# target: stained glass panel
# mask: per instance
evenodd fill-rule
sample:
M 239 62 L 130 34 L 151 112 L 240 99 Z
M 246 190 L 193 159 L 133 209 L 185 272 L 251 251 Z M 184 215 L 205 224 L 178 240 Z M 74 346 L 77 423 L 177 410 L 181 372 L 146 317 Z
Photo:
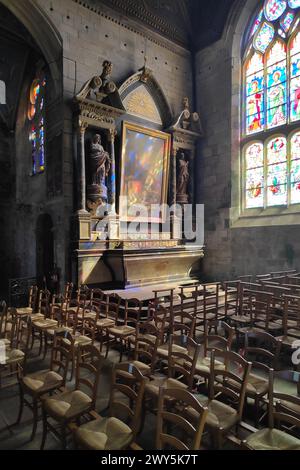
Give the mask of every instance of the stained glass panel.
M 291 139 L 291 160 L 298 159 L 300 159 L 300 132 L 298 132 L 294 134 Z
M 291 202 L 292 204 L 296 203 L 300 203 L 300 160 L 293 160 L 291 164 Z
M 255 52 L 251 58 L 247 63 L 246 68 L 246 74 L 247 76 L 250 75 L 257 73 L 259 71 L 263 70 L 264 63 L 262 54 Z
M 252 188 L 254 189 L 246 190 L 246 199 L 245 204 L 247 209 L 263 207 L 264 203 L 263 198 L 263 188 Z
M 246 168 L 248 169 L 263 166 L 263 144 L 261 143 L 255 143 L 253 144 L 247 148 L 245 156 L 246 160 Z
M 291 98 L 290 107 L 290 117 L 291 121 L 296 121 L 300 119 L 300 76 L 291 80 L 290 89 L 290 100 Z
M 269 66 L 278 62 L 280 62 L 286 59 L 286 48 L 285 44 L 280 41 L 277 41 L 270 50 L 268 54 L 267 63 L 268 67 Z
M 254 45 L 257 50 L 263 53 L 264 53 L 271 42 L 273 40 L 275 32 L 273 26 L 272 26 L 265 22 L 263 22 L 262 26 L 258 32 L 254 41 Z
M 257 93 L 247 98 L 247 133 L 249 134 L 260 131 L 264 128 L 264 110 L 263 93 Z
M 269 142 L 268 146 L 267 157 L 267 161 L 268 165 L 270 165 L 278 163 L 285 162 L 287 158 L 287 145 L 285 137 L 276 137 Z
M 252 37 L 256 32 L 261 23 L 263 15 L 263 8 L 259 13 L 253 25 L 251 30 L 250 37 Z
M 289 30 L 292 24 L 295 17 L 295 14 L 292 12 L 288 12 L 280 22 L 280 24 L 285 33 L 287 33 Z
M 267 204 L 270 208 L 270 206 L 287 205 L 287 186 L 285 185 L 275 185 L 277 186 L 272 185 L 271 187 L 268 187 L 267 196 Z
M 299 52 L 300 52 L 300 33 L 298 33 L 293 39 L 290 46 L 290 51 L 291 55 L 293 55 Z
M 287 1 L 285 0 L 267 0 L 265 4 L 265 14 L 266 18 L 270 21 L 274 21 L 278 19 L 284 12 L 287 6 Z
M 300 7 L 300 0 L 288 0 L 288 3 L 291 8 L 296 8 Z
M 247 96 L 253 95 L 254 94 L 263 90 L 264 82 L 264 80 L 263 71 L 260 71 L 255 74 L 251 75 L 246 78 L 246 90 Z

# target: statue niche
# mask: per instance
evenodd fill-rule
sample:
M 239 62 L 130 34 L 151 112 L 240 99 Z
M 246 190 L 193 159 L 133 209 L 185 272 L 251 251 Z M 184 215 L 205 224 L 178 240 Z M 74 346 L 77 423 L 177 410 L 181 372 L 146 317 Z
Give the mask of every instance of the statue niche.
M 188 203 L 188 194 L 189 176 L 190 178 L 189 169 L 189 162 L 186 157 L 184 152 L 180 152 L 180 155 L 178 161 L 178 165 L 177 188 L 177 192 L 176 199 L 178 203 L 182 203 L 183 204 Z
M 87 188 L 87 197 L 88 201 L 87 203 L 88 207 L 92 213 L 96 212 L 97 207 L 106 203 L 108 196 L 108 192 L 106 182 L 111 166 L 111 159 L 109 153 L 105 151 L 101 143 L 101 138 L 100 134 L 95 134 L 90 143 L 89 147 L 88 158 L 89 180 L 89 184 Z

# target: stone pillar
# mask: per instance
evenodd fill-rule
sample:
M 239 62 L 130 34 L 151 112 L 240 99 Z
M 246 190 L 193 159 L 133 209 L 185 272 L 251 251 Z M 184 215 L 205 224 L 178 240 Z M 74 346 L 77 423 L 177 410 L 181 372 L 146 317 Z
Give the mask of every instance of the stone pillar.
M 172 153 L 172 204 L 174 205 L 176 204 L 177 186 L 177 158 L 176 160 L 177 154 L 177 148 L 174 148 L 173 146 Z
M 177 196 L 177 154 L 178 150 L 175 146 L 174 148 L 173 146 L 171 154 L 172 160 L 172 181 L 171 200 L 171 204 L 175 206 L 176 206 Z M 181 226 L 180 221 L 177 217 L 175 213 L 171 217 L 171 233 L 172 239 L 178 240 L 181 239 Z
M 109 176 L 109 193 L 108 202 L 110 205 L 110 210 L 108 216 L 108 236 L 110 240 L 115 240 L 119 238 L 119 223 L 118 216 L 116 213 L 116 176 L 115 153 L 115 145 L 114 147 L 116 131 L 114 127 L 113 129 L 109 129 L 109 134 L 108 136 L 110 144 L 110 148 L 109 150 L 111 161 L 111 166 Z
M 189 165 L 189 171 L 190 175 L 189 180 L 189 187 L 188 191 L 189 199 L 188 203 L 193 204 L 194 202 L 194 188 L 195 168 L 195 161 L 194 156 L 195 158 L 195 152 L 193 151 L 190 152 Z
M 85 133 L 88 126 L 86 122 L 80 122 L 78 128 L 78 165 L 79 195 L 79 204 L 78 211 L 81 213 L 87 213 L 86 206 L 86 179 L 85 156 Z
M 116 131 L 115 128 L 109 130 L 109 134 L 110 150 L 109 150 L 111 161 L 111 166 L 109 176 L 109 197 L 108 202 L 111 206 L 110 213 L 115 213 L 116 211 L 116 176 L 115 155 L 115 145 L 114 147 Z

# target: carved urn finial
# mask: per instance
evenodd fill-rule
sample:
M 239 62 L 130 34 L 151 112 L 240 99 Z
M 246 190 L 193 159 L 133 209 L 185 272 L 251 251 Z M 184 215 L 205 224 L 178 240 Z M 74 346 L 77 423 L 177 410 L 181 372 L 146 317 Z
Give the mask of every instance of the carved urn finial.
M 150 69 L 146 67 L 147 63 L 147 58 L 145 55 L 144 60 L 144 65 L 140 71 L 142 72 L 140 77 L 140 81 L 144 83 L 148 83 L 147 82 L 151 76 L 152 73 Z
M 101 76 L 102 82 L 103 82 L 102 89 L 106 94 L 114 93 L 116 90 L 116 86 L 114 82 L 110 80 L 110 77 L 112 72 L 113 66 L 111 62 L 107 60 L 104 60 L 103 65 L 102 63 L 103 68 Z

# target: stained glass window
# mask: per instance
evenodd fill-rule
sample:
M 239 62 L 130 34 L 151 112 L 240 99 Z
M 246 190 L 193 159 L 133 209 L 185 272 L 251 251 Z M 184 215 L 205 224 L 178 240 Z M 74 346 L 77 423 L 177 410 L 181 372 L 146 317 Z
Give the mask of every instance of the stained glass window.
M 43 77 L 34 79 L 31 85 L 30 89 L 27 116 L 30 123 L 30 128 L 29 139 L 31 143 L 32 170 L 32 174 L 42 173 L 45 169 L 45 117 L 44 119 L 45 111 L 45 93 L 46 79 Z
M 300 204 L 300 0 L 265 0 L 256 16 L 249 30 L 244 65 L 244 133 L 242 140 L 244 164 L 244 172 L 243 197 L 245 209 L 265 209 L 276 206 L 288 206 L 292 204 Z M 255 134 L 259 134 L 259 141 L 250 139 L 256 139 Z M 299 121 L 299 130 L 295 129 Z M 290 125 L 294 126 L 291 133 Z M 243 139 L 247 139 L 245 145 Z

